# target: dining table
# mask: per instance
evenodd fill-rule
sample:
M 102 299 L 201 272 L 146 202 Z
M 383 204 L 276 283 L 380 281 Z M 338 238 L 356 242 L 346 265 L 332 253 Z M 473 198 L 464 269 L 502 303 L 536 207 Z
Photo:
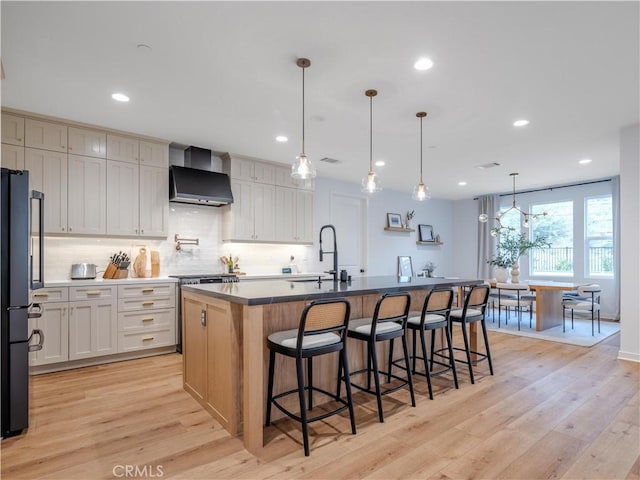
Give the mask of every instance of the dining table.
M 536 314 L 536 331 L 542 331 L 562 324 L 562 302 L 563 292 L 577 290 L 581 283 L 538 280 L 530 280 L 520 283 L 526 283 L 532 291 L 536 292 L 535 308 Z M 491 287 L 496 289 L 496 281 L 491 281 Z

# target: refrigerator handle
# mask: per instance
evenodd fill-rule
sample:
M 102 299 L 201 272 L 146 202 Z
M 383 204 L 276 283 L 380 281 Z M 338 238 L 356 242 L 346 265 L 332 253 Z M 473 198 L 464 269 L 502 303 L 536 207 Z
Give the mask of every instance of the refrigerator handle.
M 30 287 L 32 290 L 39 289 L 44 287 L 44 207 L 44 193 L 32 190 L 31 195 L 31 199 L 37 200 L 39 204 L 39 210 L 38 208 L 39 217 L 38 221 L 39 225 L 38 239 L 39 245 L 39 249 L 38 254 L 39 258 L 38 273 L 38 277 L 36 281 L 34 278 L 33 251 L 31 255 Z M 30 212 L 34 212 L 32 208 Z
M 36 344 L 28 346 L 28 351 L 31 352 L 42 350 L 44 342 L 44 334 L 42 330 L 38 329 L 34 329 L 29 337 L 26 343 L 30 343 L 34 335 L 38 335 L 40 341 Z

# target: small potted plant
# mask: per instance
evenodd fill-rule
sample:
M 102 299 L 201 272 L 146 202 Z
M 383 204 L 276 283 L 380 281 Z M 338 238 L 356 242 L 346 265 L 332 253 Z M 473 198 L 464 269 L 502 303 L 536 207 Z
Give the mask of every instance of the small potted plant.
M 411 210 L 413 211 L 408 211 L 406 215 L 406 224 L 405 224 L 407 229 L 411 228 L 411 220 L 414 218 L 415 214 L 415 210 Z
M 527 234 L 519 231 L 512 227 L 505 227 L 498 230 L 499 238 L 498 251 L 496 256 L 487 263 L 496 267 L 505 269 L 511 267 L 512 283 L 518 283 L 519 279 L 519 267 L 518 262 L 520 257 L 526 254 L 530 249 L 537 248 L 550 247 L 550 243 L 546 242 L 546 237 L 542 236 L 538 236 L 533 240 L 529 240 Z M 501 281 L 498 277 L 498 271 L 496 271 L 496 280 Z M 503 280 L 506 280 L 506 272 Z
M 433 273 L 436 268 L 437 267 L 435 263 L 431 261 L 427 261 L 425 265 L 424 270 L 426 272 L 426 276 L 430 278 L 433 277 Z

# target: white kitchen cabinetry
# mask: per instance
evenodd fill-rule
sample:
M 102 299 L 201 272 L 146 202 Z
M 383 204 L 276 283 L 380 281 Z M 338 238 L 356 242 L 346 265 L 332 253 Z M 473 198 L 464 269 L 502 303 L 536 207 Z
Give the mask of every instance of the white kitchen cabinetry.
M 45 193 L 44 211 L 45 233 L 67 233 L 67 203 L 68 169 L 68 155 L 64 153 L 38 149 L 26 148 L 24 166 L 30 175 L 30 188 Z M 40 229 L 35 218 L 31 229 L 36 232 Z
M 141 164 L 139 168 L 139 233 L 141 236 L 154 237 L 166 237 L 168 233 L 168 221 L 169 207 L 168 203 L 169 193 L 169 188 L 168 169 L 143 165 Z
M 168 148 L 166 144 L 141 140 L 135 138 L 109 134 L 107 137 L 107 158 L 113 160 L 128 162 L 148 166 L 153 166 L 163 168 L 168 168 L 169 164 L 168 155 Z
M 89 234 L 106 234 L 106 160 L 84 156 L 68 155 L 68 233 Z
M 67 141 L 68 129 L 66 125 L 36 120 L 27 118 L 25 121 L 25 146 L 33 148 L 55 151 L 67 153 Z
M 32 292 L 31 301 L 41 305 L 41 318 L 29 318 L 29 330 L 40 329 L 44 335 L 43 349 L 29 354 L 29 363 L 33 366 L 69 361 L 68 340 L 68 287 L 42 289 Z
M 70 299 L 79 298 L 88 298 L 85 300 L 69 301 L 69 360 L 75 360 L 117 353 L 117 286 L 106 286 L 101 288 L 87 287 L 70 287 Z
M 314 190 L 314 180 L 312 179 L 305 180 L 295 179 L 291 176 L 291 167 L 281 167 L 277 166 L 275 173 L 275 184 L 278 186 L 308 190 Z
M 137 235 L 139 231 L 139 211 L 137 207 L 139 200 L 139 166 L 136 164 L 118 161 L 107 160 L 107 205 L 106 209 L 107 213 L 106 233 L 112 235 Z
M 98 131 L 73 127 L 68 127 L 68 152 L 76 155 L 91 156 L 91 157 L 106 158 L 106 133 Z
M 282 187 L 276 187 L 275 221 L 277 241 L 289 243 L 313 243 L 313 192 Z
M 5 168 L 17 170 L 24 170 L 24 157 L 25 151 L 24 147 L 8 144 L 3 143 L 1 152 L 2 156 L 1 162 L 1 166 Z
M 9 144 L 19 146 L 24 146 L 25 142 L 25 123 L 24 118 L 6 113 L 2 113 L 2 122 L 1 126 L 2 134 L 1 140 L 3 144 Z
M 236 155 L 228 154 L 223 155 L 223 162 L 225 162 L 225 172 L 233 179 L 251 181 L 273 185 L 275 184 L 276 166 L 270 163 L 262 162 Z
M 162 284 L 151 284 L 119 286 L 118 297 L 118 352 L 127 352 L 135 350 L 142 350 L 176 344 L 175 284 L 165 283 Z
M 275 219 L 274 215 L 275 203 L 275 187 L 271 185 L 242 181 L 231 179 L 231 186 L 234 197 L 234 203 L 226 207 L 223 240 L 228 241 L 240 240 L 245 241 L 275 241 Z

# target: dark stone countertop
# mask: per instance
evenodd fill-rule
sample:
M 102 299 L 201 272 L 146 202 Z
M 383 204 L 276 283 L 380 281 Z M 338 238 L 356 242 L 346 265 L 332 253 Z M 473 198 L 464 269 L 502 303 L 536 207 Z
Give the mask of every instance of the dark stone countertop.
M 285 280 L 257 281 L 233 283 L 190 285 L 181 286 L 183 291 L 196 293 L 244 305 L 261 305 L 277 303 L 300 301 L 310 301 L 323 298 L 377 294 L 418 289 L 444 288 L 456 286 L 480 284 L 484 281 L 477 279 L 408 277 L 401 278 L 393 276 L 356 277 L 350 282 L 339 282 L 335 283 L 331 280 L 323 280 L 320 284 L 316 281 L 291 281 Z

